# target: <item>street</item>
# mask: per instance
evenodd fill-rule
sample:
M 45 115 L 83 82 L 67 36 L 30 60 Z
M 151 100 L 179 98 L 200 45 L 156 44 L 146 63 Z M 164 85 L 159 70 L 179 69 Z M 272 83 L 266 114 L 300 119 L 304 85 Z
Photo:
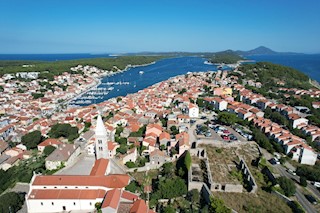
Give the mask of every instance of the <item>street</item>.
M 281 165 L 274 165 L 273 167 L 277 169 L 279 171 L 280 175 L 288 178 L 297 181 L 296 183 L 296 191 L 295 196 L 300 204 L 301 204 L 304 209 L 309 213 L 317 213 L 317 211 L 314 207 L 305 197 L 300 188 L 301 187 L 297 182 L 299 182 L 299 177 L 297 176 L 292 175 L 286 171 L 286 169 Z

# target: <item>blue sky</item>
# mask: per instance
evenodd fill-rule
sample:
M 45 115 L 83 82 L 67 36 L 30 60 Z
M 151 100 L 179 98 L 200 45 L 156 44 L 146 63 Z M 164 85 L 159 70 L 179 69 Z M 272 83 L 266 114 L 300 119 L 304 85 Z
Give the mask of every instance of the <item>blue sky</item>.
M 40 0 L 0 0 L 0 53 L 111 53 L 149 51 L 218 51 L 227 49 L 242 50 L 249 50 L 261 45 L 267 46 L 277 51 L 290 51 L 312 53 L 320 53 L 320 0 L 302 1 L 298 0 L 161 0 Z

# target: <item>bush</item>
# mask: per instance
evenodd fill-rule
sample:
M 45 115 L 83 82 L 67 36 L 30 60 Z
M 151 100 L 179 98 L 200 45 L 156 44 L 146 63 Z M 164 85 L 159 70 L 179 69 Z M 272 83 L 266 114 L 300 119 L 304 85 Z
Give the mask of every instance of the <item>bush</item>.
M 125 164 L 128 168 L 132 168 L 136 167 L 136 164 L 135 163 L 130 161 L 131 162 L 126 162 L 126 164 Z
M 296 191 L 296 187 L 294 182 L 292 180 L 285 177 L 279 177 L 277 180 L 277 181 L 279 184 L 281 188 L 284 192 L 286 196 L 290 196 L 289 197 L 294 195 Z
M 22 144 L 23 144 L 29 149 L 33 149 L 37 147 L 37 146 L 42 140 L 41 132 L 37 130 L 32 132 L 31 132 L 23 136 L 22 136 L 21 140 Z
M 49 145 L 50 146 L 46 146 L 43 152 L 46 156 L 49 156 L 56 148 L 56 147 Z
M 300 176 L 300 185 L 304 187 L 307 187 L 307 181 L 306 177 L 302 176 Z

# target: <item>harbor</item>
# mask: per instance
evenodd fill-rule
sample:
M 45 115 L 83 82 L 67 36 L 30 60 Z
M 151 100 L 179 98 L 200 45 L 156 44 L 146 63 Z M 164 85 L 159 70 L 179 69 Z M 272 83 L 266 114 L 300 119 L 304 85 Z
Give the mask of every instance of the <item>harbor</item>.
M 145 65 L 135 66 L 130 65 L 124 70 L 111 75 L 107 75 L 101 78 L 98 84 L 75 98 L 69 103 L 69 107 L 78 106 L 84 106 L 92 104 L 96 104 L 112 98 L 129 94 L 134 93 L 147 87 L 170 78 L 171 77 L 184 74 L 191 72 L 216 71 L 218 66 L 210 64 L 205 64 L 206 59 L 198 57 L 179 57 L 177 58 L 173 58 L 163 59 L 156 62 Z

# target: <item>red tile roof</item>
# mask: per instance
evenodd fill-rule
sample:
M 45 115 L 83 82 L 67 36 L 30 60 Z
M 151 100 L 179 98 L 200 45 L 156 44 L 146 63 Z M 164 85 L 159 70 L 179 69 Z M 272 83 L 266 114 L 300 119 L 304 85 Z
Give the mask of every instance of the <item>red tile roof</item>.
M 49 200 L 56 199 L 90 199 L 103 198 L 106 192 L 105 190 L 97 189 L 92 190 L 92 189 L 41 189 L 35 189 L 31 191 L 31 192 L 28 199 L 51 199 Z
M 91 176 L 102 176 L 106 174 L 106 171 L 109 164 L 109 160 L 107 159 L 102 158 L 97 160 L 96 160 L 94 165 L 90 173 Z
M 102 204 L 101 207 L 102 208 L 110 207 L 114 209 L 117 209 L 119 201 L 120 201 L 121 193 L 122 192 L 118 189 L 114 189 L 109 191 L 108 191 Z
M 32 184 L 33 185 L 55 186 L 100 186 L 110 188 L 122 188 L 128 185 L 130 179 L 128 175 L 124 174 L 116 174 L 118 175 L 98 176 L 89 176 L 63 175 L 43 176 L 45 175 L 37 176 Z
M 39 144 L 37 145 L 40 146 L 44 146 L 55 145 L 59 145 L 63 143 L 59 141 L 59 140 L 51 138 L 50 138 L 48 139 L 47 139 Z

